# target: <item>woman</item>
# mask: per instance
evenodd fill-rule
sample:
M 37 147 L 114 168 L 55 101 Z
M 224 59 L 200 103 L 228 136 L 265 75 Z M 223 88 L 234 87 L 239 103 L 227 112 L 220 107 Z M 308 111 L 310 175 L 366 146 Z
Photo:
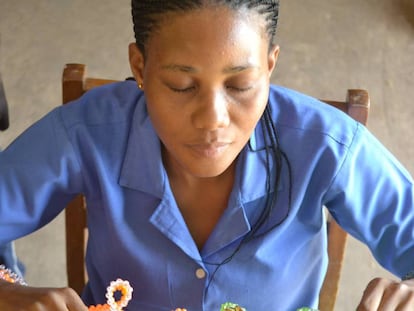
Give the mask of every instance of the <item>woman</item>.
M 326 268 L 326 231 L 322 208 L 325 204 L 344 228 L 369 246 L 380 263 L 398 276 L 407 278 L 414 269 L 413 182 L 411 177 L 365 128 L 341 113 L 307 96 L 268 83 L 276 65 L 279 47 L 274 43 L 279 1 L 132 1 L 136 43 L 129 45 L 130 64 L 135 80 L 111 85 L 91 91 L 78 101 L 53 111 L 16 140 L 0 157 L 0 243 L 29 233 L 54 218 L 75 194 L 84 193 L 88 202 L 89 241 L 86 263 L 90 281 L 83 294 L 83 303 L 71 290 L 30 288 L 2 283 L 0 289 L 0 309 L 15 310 L 15 305 L 25 310 L 86 310 L 85 305 L 103 302 L 106 284 L 118 277 L 129 280 L 135 291 L 128 310 L 170 310 L 181 306 L 191 310 L 218 310 L 224 301 L 237 302 L 248 310 L 294 310 L 304 306 L 315 307 Z M 414 307 L 414 280 L 405 280 L 400 282 L 378 279 L 368 285 L 357 310 L 408 310 Z M 37 150 L 30 150 L 34 140 Z M 25 156 L 29 147 L 31 157 Z

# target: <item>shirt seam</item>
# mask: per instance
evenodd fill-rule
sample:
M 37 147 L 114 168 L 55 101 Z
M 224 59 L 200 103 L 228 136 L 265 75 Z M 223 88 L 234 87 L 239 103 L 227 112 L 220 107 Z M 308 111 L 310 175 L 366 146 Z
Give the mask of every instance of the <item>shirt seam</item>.
M 332 187 L 335 181 L 341 172 L 345 164 L 345 163 L 349 156 L 351 147 L 352 147 L 355 141 L 357 134 L 359 131 L 361 127 L 361 123 L 360 125 L 357 121 L 356 124 L 356 128 L 353 134 L 352 139 L 349 145 L 341 144 L 343 145 L 347 148 L 346 153 L 343 158 L 336 173 L 334 175 L 329 185 L 328 185 L 326 193 L 328 193 Z
M 81 176 L 83 185 L 82 188 L 84 188 L 85 183 L 86 179 L 83 172 L 81 162 L 75 147 L 73 143 L 70 138 L 69 131 L 68 127 L 65 124 L 63 120 L 62 109 L 59 109 L 58 111 L 59 113 L 58 114 L 60 119 L 60 123 L 63 129 L 66 136 L 66 138 L 70 145 L 73 153 L 75 157 L 77 165 L 78 165 L 80 176 Z
M 349 148 L 352 144 L 353 142 L 360 125 L 359 123 L 355 121 L 357 125 L 356 129 L 353 133 L 352 138 L 350 143 L 346 143 L 343 139 L 341 141 L 337 136 L 334 136 L 328 132 L 320 129 L 311 128 L 307 128 L 298 126 L 293 126 L 288 124 L 276 122 L 276 128 L 278 128 L 278 125 L 287 128 L 294 130 L 302 131 L 305 132 L 309 132 L 319 134 L 328 137 L 337 143 L 341 145 L 345 146 Z

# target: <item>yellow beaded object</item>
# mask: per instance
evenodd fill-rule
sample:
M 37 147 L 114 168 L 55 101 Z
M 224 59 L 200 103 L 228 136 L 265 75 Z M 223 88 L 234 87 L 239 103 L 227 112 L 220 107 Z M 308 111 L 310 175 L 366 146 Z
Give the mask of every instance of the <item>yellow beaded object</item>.
M 107 303 L 103 305 L 99 304 L 95 306 L 90 306 L 88 311 L 122 311 L 128 304 L 132 297 L 133 288 L 131 286 L 128 281 L 125 281 L 121 279 L 117 279 L 116 281 L 112 281 L 107 288 L 106 299 L 107 297 Z M 119 291 L 122 297 L 117 301 L 115 301 L 114 294 Z

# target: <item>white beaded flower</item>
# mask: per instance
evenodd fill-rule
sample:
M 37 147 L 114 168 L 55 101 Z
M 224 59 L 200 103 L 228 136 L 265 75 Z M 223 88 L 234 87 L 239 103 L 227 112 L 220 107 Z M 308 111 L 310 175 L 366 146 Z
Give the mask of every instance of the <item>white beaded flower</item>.
M 113 311 L 122 311 L 124 307 L 126 307 L 131 299 L 132 297 L 133 288 L 131 286 L 129 282 L 121 279 L 117 279 L 116 281 L 112 281 L 108 287 L 107 290 L 106 296 L 107 300 L 107 304 L 110 306 L 110 310 Z M 114 294 L 114 293 L 119 292 L 121 293 L 121 298 L 117 301 L 115 301 Z

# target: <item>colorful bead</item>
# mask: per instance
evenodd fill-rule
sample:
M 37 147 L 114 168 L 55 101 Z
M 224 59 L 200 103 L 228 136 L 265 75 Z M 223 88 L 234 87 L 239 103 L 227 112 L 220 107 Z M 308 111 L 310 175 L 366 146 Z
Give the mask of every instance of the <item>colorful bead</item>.
M 4 265 L 0 265 L 0 279 L 10 283 L 14 283 L 22 285 L 27 285 L 25 281 L 19 276 L 11 271 L 11 270 L 6 268 Z
M 116 281 L 112 281 L 107 288 L 106 299 L 107 297 L 107 303 L 103 305 L 98 304 L 98 305 L 89 307 L 89 311 L 122 311 L 128 304 L 132 297 L 133 288 L 131 287 L 129 282 L 121 279 L 117 279 Z M 121 293 L 121 298 L 117 301 L 115 301 L 114 295 L 117 291 Z
M 229 302 L 227 302 L 223 304 L 222 303 L 220 311 L 245 311 L 247 310 L 243 308 L 236 304 Z
M 133 289 L 128 281 L 125 281 L 121 279 L 117 279 L 116 281 L 112 281 L 107 288 L 106 299 L 107 297 L 107 303 L 103 305 L 99 304 L 95 306 L 91 306 L 87 309 L 90 311 L 121 311 L 127 306 L 129 302 L 132 298 Z M 0 279 L 10 283 L 14 283 L 22 285 L 27 285 L 21 277 L 14 273 L 9 269 L 7 269 L 4 265 L 0 265 Z M 115 301 L 114 295 L 117 291 L 121 293 L 121 298 L 117 301 Z M 186 311 L 184 308 L 182 311 Z
M 99 304 L 95 306 L 90 306 L 88 310 L 91 311 L 111 311 L 110 308 L 110 306 L 106 304 L 104 305 Z

